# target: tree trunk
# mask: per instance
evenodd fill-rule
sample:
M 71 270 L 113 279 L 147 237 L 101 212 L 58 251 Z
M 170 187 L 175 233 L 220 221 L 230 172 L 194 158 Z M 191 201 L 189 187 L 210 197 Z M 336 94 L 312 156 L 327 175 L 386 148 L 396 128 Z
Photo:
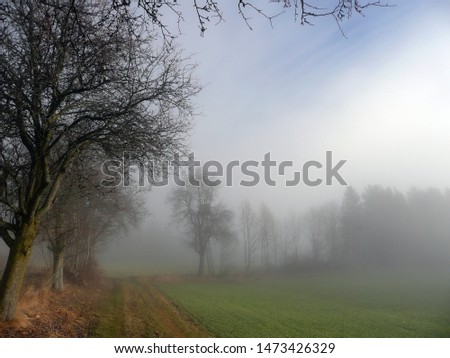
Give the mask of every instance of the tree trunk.
M 250 272 L 251 261 L 250 244 L 247 240 L 244 245 L 245 245 L 244 250 L 244 260 L 246 274 Z
M 62 245 L 58 245 L 52 252 L 53 256 L 53 266 L 52 285 L 52 289 L 57 292 L 62 292 L 64 288 L 64 250 Z
M 10 250 L 6 267 L 0 285 L 0 321 L 7 321 L 15 319 L 17 307 L 18 305 L 24 281 L 26 270 L 31 253 L 32 246 L 36 236 L 37 224 L 35 220 L 30 223 L 24 223 L 13 244 Z
M 199 276 L 203 276 L 204 275 L 205 257 L 205 250 L 201 250 L 199 254 L 199 261 L 198 274 Z

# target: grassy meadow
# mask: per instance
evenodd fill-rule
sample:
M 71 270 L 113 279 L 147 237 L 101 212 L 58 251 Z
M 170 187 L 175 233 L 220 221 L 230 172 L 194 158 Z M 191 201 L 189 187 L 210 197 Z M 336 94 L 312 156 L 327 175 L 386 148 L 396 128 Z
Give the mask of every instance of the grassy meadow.
M 241 281 L 187 282 L 162 284 L 158 287 L 176 304 L 186 311 L 214 335 L 220 337 L 450 337 L 450 274 L 428 275 L 420 272 L 416 275 L 408 274 L 394 274 L 348 275 L 338 274 L 290 277 L 276 277 Z

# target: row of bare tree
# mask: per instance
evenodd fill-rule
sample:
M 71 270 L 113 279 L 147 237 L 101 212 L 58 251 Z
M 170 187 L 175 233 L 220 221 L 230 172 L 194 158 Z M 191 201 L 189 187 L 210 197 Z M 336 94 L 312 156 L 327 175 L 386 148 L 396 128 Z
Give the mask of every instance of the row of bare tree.
M 64 269 L 68 272 L 70 276 L 76 278 L 96 265 L 96 257 L 98 250 L 107 239 L 127 231 L 129 225 L 136 226 L 145 212 L 141 196 L 136 195 L 131 189 L 122 186 L 111 188 L 100 185 L 102 177 L 95 159 L 85 157 L 83 161 L 74 163 L 70 172 L 63 184 L 51 208 L 42 220 L 37 239 L 48 248 L 52 257 L 52 288 L 59 293 L 64 287 Z
M 277 218 L 277 210 L 263 203 L 256 211 L 248 201 L 241 203 L 238 215 L 239 230 L 235 230 L 232 211 L 219 201 L 218 188 L 207 186 L 200 180 L 198 187 L 190 184 L 174 190 L 169 198 L 172 207 L 174 220 L 184 226 L 187 244 L 199 254 L 199 276 L 206 273 L 205 266 L 212 257 L 221 274 L 230 270 L 232 265 L 236 271 L 243 265 L 235 257 L 242 257 L 246 273 L 286 270 L 291 271 L 338 268 L 415 267 L 426 265 L 448 264 L 450 260 L 450 222 L 448 215 L 450 211 L 450 191 L 412 189 L 406 195 L 395 190 L 378 186 L 368 186 L 360 196 L 353 187 L 347 187 L 341 203 L 330 202 L 320 206 L 310 208 L 304 213 L 293 213 L 282 219 Z M 196 178 L 201 179 L 198 171 Z
M 330 267 L 367 267 L 430 266 L 438 264 L 448 264 L 450 259 L 450 223 L 448 215 L 450 211 L 450 191 L 443 192 L 436 189 L 421 190 L 417 189 L 410 190 L 406 195 L 392 189 L 379 186 L 369 186 L 359 195 L 354 188 L 348 187 L 344 195 L 341 205 L 331 202 L 318 207 L 312 207 L 304 214 L 291 214 L 283 220 L 276 220 L 275 216 L 268 206 L 264 204 L 256 212 L 247 201 L 242 204 L 240 210 L 240 229 L 245 267 L 246 271 L 280 269 L 294 270 Z

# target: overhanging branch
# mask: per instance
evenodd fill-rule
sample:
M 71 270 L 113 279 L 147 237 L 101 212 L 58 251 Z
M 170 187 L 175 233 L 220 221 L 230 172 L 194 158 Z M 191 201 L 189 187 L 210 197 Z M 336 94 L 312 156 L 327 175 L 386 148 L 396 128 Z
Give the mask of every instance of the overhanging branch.
M 16 227 L 12 224 L 1 219 L 0 220 L 0 235 L 8 247 L 11 248 L 14 243 L 14 240 L 10 233 L 10 231 L 14 233 L 16 233 Z

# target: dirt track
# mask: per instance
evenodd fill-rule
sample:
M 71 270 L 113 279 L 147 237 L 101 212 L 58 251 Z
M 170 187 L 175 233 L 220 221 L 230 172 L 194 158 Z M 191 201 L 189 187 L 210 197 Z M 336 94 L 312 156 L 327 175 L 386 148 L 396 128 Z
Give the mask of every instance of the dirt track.
M 106 296 L 106 301 L 100 305 L 99 322 L 95 334 L 99 337 L 208 337 L 212 335 L 191 317 L 165 297 L 154 285 L 153 281 L 149 278 L 132 278 L 128 279 L 113 279 L 110 291 Z

